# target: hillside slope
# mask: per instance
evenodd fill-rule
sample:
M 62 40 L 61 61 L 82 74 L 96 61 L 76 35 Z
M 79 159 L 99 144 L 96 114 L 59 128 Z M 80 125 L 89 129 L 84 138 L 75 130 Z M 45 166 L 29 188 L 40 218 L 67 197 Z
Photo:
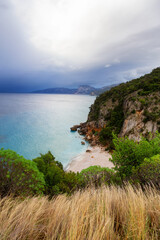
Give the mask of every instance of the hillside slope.
M 126 83 L 123 83 L 100 95 L 96 99 L 93 105 L 91 106 L 87 122 L 80 125 L 79 133 L 86 135 L 86 139 L 94 145 L 101 142 L 101 143 L 106 144 L 110 142 L 112 138 L 112 132 L 114 132 L 120 136 L 127 136 L 138 141 L 139 141 L 142 135 L 147 137 L 150 131 L 154 135 L 157 130 L 160 130 L 160 68 L 156 68 L 149 74 L 147 74 L 139 78 Z

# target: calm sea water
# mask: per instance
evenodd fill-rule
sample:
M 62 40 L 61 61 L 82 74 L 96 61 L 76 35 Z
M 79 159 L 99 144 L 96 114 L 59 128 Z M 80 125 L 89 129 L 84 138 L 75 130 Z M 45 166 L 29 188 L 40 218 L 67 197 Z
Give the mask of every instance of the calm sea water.
M 66 166 L 72 158 L 86 150 L 87 145 L 81 145 L 82 138 L 76 133 L 70 133 L 70 127 L 81 122 L 86 121 L 90 106 L 94 101 L 96 97 L 81 95 L 58 95 L 36 94 L 0 94 L 0 148 L 11 149 L 28 159 L 32 159 L 36 157 L 41 153 L 46 153 L 49 149 L 57 159 L 55 160 L 61 161 Z

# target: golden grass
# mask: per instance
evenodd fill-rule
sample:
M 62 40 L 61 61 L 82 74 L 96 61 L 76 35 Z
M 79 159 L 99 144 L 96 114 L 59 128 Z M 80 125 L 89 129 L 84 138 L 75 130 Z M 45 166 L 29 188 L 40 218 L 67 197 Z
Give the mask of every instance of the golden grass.
M 160 193 L 154 189 L 150 188 L 146 189 L 145 193 L 140 189 L 135 190 L 129 185 L 124 188 L 125 189 L 113 187 L 109 188 L 103 187 L 96 190 L 91 188 L 82 192 L 76 192 L 73 196 L 69 197 L 61 195 L 54 199 L 49 201 L 46 197 L 33 197 L 23 200 L 19 199 L 15 199 L 8 197 L 0 200 L 0 240 L 40 240 L 44 239 L 49 240 L 98 240 L 105 239 L 112 240 L 123 239 L 138 240 L 160 239 Z

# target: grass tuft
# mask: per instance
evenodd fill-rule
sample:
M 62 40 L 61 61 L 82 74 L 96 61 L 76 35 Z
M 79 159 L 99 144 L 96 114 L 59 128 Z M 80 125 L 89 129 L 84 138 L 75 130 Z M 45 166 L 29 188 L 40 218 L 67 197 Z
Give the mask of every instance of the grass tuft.
M 65 195 L 61 195 L 51 200 L 46 197 L 33 197 L 24 199 L 7 197 L 0 200 L 0 239 L 3 240 L 58 240 L 104 240 L 102 239 L 113 240 L 125 239 L 134 240 L 141 240 L 160 239 L 160 194 L 156 189 L 149 187 L 143 192 L 140 188 L 136 189 L 129 185 L 127 185 L 123 188 L 118 188 L 114 186 L 110 187 L 102 187 L 98 189 L 90 188 L 82 192 L 79 191 L 70 197 Z

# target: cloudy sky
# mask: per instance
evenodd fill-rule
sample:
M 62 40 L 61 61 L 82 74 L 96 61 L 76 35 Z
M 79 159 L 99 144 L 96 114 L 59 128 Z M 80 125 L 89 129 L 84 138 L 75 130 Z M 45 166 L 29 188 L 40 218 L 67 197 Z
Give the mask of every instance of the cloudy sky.
M 160 66 L 160 0 L 47 0 L 0 0 L 0 92 L 21 91 L 29 91 L 51 87 L 76 87 L 81 84 L 88 84 L 97 87 L 105 86 L 115 83 L 128 81 L 150 71 L 154 68 Z

